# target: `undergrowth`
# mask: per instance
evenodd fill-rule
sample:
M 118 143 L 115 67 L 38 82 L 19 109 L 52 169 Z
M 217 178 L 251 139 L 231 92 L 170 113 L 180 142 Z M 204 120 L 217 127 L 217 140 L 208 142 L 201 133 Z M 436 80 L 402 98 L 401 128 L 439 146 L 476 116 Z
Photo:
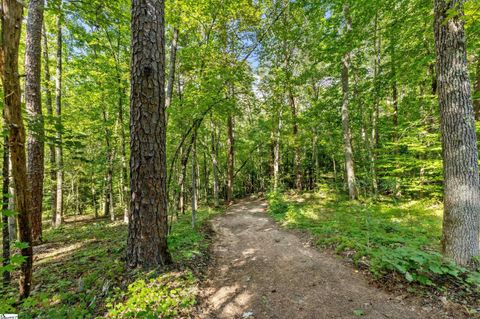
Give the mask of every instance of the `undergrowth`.
M 198 278 L 184 265 L 206 252 L 208 244 L 203 228 L 205 221 L 212 217 L 217 211 L 206 209 L 197 212 L 197 229 L 192 231 L 189 215 L 182 216 L 173 226 L 169 241 L 169 248 L 174 260 L 179 267 L 151 272 L 133 271 L 126 270 L 124 258 L 128 226 L 120 222 L 113 222 L 85 218 L 75 221 L 71 220 L 59 229 L 47 229 L 44 233 L 45 244 L 34 248 L 35 255 L 33 289 L 31 296 L 18 306 L 14 306 L 18 293 L 15 280 L 10 287 L 1 291 L 0 306 L 0 313 L 19 313 L 21 318 L 93 318 L 97 317 L 118 318 L 172 318 L 176 316 L 187 316 L 196 302 Z
M 406 282 L 422 287 L 422 286 L 457 299 L 478 300 L 480 281 L 480 273 L 460 267 L 442 257 L 440 250 L 442 207 L 439 203 L 424 201 L 413 201 L 397 202 L 390 200 L 363 202 L 351 201 L 324 186 L 319 192 L 301 195 L 273 193 L 268 194 L 270 215 L 286 227 L 306 230 L 312 234 L 317 245 L 334 249 L 338 253 L 349 257 L 358 266 L 368 269 L 377 279 L 384 278 L 393 273 L 401 275 Z

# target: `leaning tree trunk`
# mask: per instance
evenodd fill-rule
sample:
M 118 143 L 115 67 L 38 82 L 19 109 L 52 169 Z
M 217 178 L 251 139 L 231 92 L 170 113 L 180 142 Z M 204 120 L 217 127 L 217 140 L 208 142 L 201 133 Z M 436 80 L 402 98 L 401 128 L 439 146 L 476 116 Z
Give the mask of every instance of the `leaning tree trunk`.
M 342 122 L 343 132 L 346 174 L 349 196 L 351 200 L 356 199 L 357 195 L 356 188 L 356 179 L 354 169 L 353 151 L 351 141 L 352 138 L 349 120 L 349 105 L 350 101 L 349 84 L 349 70 L 351 59 L 351 55 L 350 51 L 347 51 L 344 56 L 342 62 L 342 85 L 343 99 L 341 111 L 342 115 Z M 346 21 L 347 37 L 351 30 L 351 20 L 349 14 L 349 7 L 345 5 L 344 9 L 345 19 Z
M 23 12 L 23 7 L 21 3 L 15 0 L 3 0 L 2 12 L 7 13 L 3 16 L 2 23 L 2 59 L 4 63 L 2 77 L 4 89 L 4 97 L 5 107 L 4 111 L 6 128 L 8 126 L 8 130 L 11 164 L 12 162 L 12 173 L 15 191 L 15 207 L 18 215 L 17 216 L 19 229 L 19 240 L 27 245 L 21 249 L 21 253 L 25 260 L 21 265 L 20 286 L 19 293 L 21 299 L 28 297 L 31 290 L 32 271 L 33 257 L 30 214 L 31 204 L 30 194 L 28 190 L 27 176 L 26 153 L 25 145 L 26 145 L 25 129 L 22 117 L 22 109 L 20 95 L 21 94 L 18 67 L 19 42 L 20 38 Z
M 166 180 L 167 176 L 166 159 L 165 80 L 164 70 L 165 64 L 165 37 L 164 0 L 132 0 L 132 19 L 131 23 L 132 33 L 131 88 L 131 119 L 130 123 L 131 131 L 131 158 L 130 162 L 131 178 L 131 210 L 127 243 L 127 264 L 131 267 L 153 268 L 171 263 L 171 258 L 167 245 L 168 222 L 167 207 L 167 193 Z
M 463 0 L 435 0 L 435 39 L 437 58 L 437 75 L 440 109 L 443 153 L 444 179 L 444 210 L 442 246 L 444 255 L 461 265 L 467 265 L 471 263 L 473 257 L 479 255 L 480 208 L 480 187 L 476 135 L 474 113 L 471 95 L 471 85 L 468 73 L 463 16 Z M 450 12 L 457 12 L 453 17 Z
M 31 0 L 29 4 L 27 24 L 26 47 L 25 70 L 26 75 L 25 86 L 25 96 L 29 127 L 27 163 L 27 167 L 29 187 L 29 191 L 31 195 L 32 241 L 37 243 L 42 241 L 42 212 L 43 192 L 44 170 L 44 122 L 42 113 L 41 96 L 41 49 L 44 0 Z
M 55 111 L 56 119 L 56 140 L 55 147 L 56 169 L 56 201 L 53 227 L 58 227 L 62 224 L 63 214 L 63 178 L 64 180 L 63 163 L 62 126 L 62 51 L 63 42 L 62 35 L 62 17 L 60 12 L 57 17 L 57 36 L 56 69 L 56 107 Z M 60 8 L 61 10 L 61 3 Z

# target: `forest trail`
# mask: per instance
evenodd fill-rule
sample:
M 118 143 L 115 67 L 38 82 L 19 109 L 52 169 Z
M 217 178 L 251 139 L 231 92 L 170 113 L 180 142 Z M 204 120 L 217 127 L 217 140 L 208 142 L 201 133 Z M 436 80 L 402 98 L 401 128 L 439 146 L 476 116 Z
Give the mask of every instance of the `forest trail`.
M 290 319 L 303 318 L 308 319 L 337 318 L 445 318 L 442 313 L 433 313 L 431 308 L 427 309 L 388 294 L 370 285 L 363 275 L 334 256 L 311 247 L 295 234 L 281 228 L 266 214 L 267 204 L 264 200 L 244 200 L 230 207 L 224 215 L 215 218 L 212 222 L 216 237 L 213 247 L 214 262 L 204 289 L 204 309 L 202 318 L 208 319 L 219 318 L 267 318 Z

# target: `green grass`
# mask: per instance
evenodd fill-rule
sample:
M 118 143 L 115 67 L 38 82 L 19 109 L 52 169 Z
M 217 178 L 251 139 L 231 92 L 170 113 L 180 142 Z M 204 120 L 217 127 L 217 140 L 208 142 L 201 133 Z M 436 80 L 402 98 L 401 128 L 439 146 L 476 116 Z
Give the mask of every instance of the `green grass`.
M 333 249 L 338 253 L 349 257 L 358 265 L 369 269 L 372 274 L 378 278 L 384 278 L 393 273 L 401 275 L 405 281 L 432 288 L 443 293 L 456 293 L 472 295 L 477 294 L 480 281 L 480 274 L 455 265 L 441 256 L 440 247 L 442 216 L 442 204 L 426 201 L 396 201 L 386 199 L 376 202 L 349 201 L 344 197 L 324 186 L 320 192 L 301 195 L 269 194 L 270 213 L 279 222 L 286 227 L 306 230 L 313 235 L 317 245 Z
M 126 271 L 124 258 L 127 234 L 127 227 L 124 223 L 87 219 L 76 221 L 71 221 L 60 229 L 47 229 L 44 233 L 45 244 L 37 248 L 34 263 L 34 278 L 32 295 L 15 309 L 11 307 L 17 296 L 17 283 L 13 281 L 11 288 L 3 292 L 0 304 L 0 313 L 19 313 L 22 318 L 92 318 L 96 317 L 121 318 L 170 318 L 174 316 L 187 314 L 196 302 L 196 292 L 197 279 L 187 267 L 174 267 L 188 270 L 172 270 L 161 272 Z M 209 209 L 198 211 L 197 218 L 197 229 L 193 231 L 190 225 L 190 216 L 186 215 L 173 224 L 172 234 L 169 238 L 169 248 L 174 259 L 180 265 L 190 263 L 195 257 L 203 255 L 208 246 L 208 242 L 202 228 L 207 220 L 219 212 Z

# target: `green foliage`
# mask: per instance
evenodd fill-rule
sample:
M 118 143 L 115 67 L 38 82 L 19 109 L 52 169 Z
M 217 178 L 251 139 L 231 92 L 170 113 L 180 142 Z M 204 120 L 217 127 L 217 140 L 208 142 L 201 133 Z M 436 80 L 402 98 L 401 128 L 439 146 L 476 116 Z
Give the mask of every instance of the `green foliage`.
M 109 310 L 106 318 L 146 318 L 150 319 L 161 318 L 174 318 L 180 316 L 186 316 L 192 306 L 196 304 L 196 294 L 195 290 L 196 278 L 189 272 L 184 273 L 172 273 L 160 275 L 148 280 L 138 279 L 129 285 L 127 291 L 116 290 L 111 298 L 107 300 L 106 306 Z M 123 300 L 113 304 L 116 300 Z
M 20 312 L 23 318 L 90 318 L 107 314 L 111 318 L 151 318 L 156 317 L 169 318 L 175 314 L 186 314 L 196 301 L 196 278 L 188 271 L 169 271 L 162 273 L 126 272 L 124 258 L 127 234 L 127 226 L 120 222 L 111 223 L 105 220 L 94 220 L 89 216 L 82 216 L 75 220 L 70 218 L 62 228 L 44 230 L 44 244 L 36 248 L 37 253 L 34 268 L 33 294 L 17 308 L 13 306 L 17 299 L 16 284 L 7 289 L 0 300 L 0 313 Z M 186 214 L 173 224 L 172 231 L 169 238 L 169 247 L 175 262 L 187 263 L 205 252 L 208 246 L 206 235 L 203 231 L 206 221 L 219 212 L 211 209 L 202 209 L 197 212 L 198 229 L 194 230 L 190 227 L 190 217 Z M 10 261 L 12 265 L 21 259 L 21 255 L 15 254 Z
M 423 201 L 394 202 L 387 200 L 376 202 L 352 202 L 323 187 L 321 191 L 303 196 L 273 194 L 269 194 L 270 213 L 275 219 L 287 227 L 305 229 L 312 233 L 318 245 L 335 249 L 336 252 L 347 256 L 360 266 L 367 267 L 377 279 L 393 271 L 404 277 L 405 281 L 435 288 L 441 290 L 447 289 L 452 282 L 463 289 L 471 292 L 480 291 L 480 273 L 462 268 L 443 258 L 439 251 L 439 245 L 441 233 L 441 205 L 433 202 Z

